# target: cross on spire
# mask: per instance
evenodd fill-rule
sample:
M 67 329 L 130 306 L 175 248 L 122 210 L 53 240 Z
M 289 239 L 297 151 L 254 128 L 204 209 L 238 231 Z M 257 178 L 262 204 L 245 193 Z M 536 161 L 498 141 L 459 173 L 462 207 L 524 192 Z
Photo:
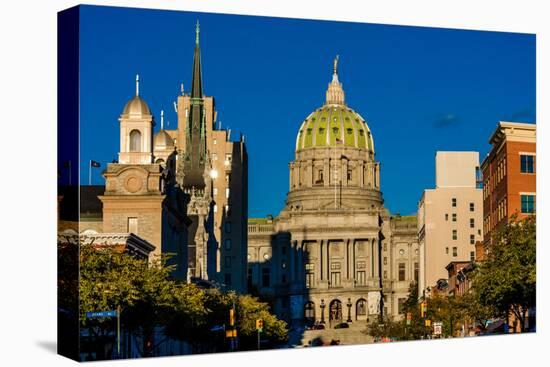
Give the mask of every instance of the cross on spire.
M 161 110 L 161 130 L 165 129 L 164 128 L 164 112 L 165 111 Z
M 139 74 L 136 74 L 136 80 L 135 78 L 136 86 L 136 96 L 139 96 Z
M 196 42 L 197 46 L 199 44 L 199 40 L 200 26 L 199 22 L 197 19 L 196 26 Z

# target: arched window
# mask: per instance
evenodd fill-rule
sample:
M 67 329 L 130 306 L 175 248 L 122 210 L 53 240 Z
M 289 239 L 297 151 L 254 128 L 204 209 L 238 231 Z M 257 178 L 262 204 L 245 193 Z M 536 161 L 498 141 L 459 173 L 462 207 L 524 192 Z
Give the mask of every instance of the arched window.
M 329 308 L 329 320 L 335 321 L 339 321 L 338 322 L 342 320 L 342 302 L 336 299 L 330 303 Z
M 367 303 L 365 299 L 359 299 L 356 304 L 356 315 L 359 316 L 366 316 L 367 310 Z
M 132 130 L 130 133 L 130 151 L 133 152 L 140 152 L 141 150 L 141 132 L 138 130 Z
M 308 321 L 314 321 L 315 319 L 315 304 L 312 302 L 310 301 L 306 303 L 304 307 L 304 316 L 307 322 Z

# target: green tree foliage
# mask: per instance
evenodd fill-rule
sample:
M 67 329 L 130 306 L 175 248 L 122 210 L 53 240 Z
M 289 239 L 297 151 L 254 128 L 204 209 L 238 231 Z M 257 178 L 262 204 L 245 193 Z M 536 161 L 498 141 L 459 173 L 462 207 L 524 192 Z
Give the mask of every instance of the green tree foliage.
M 112 249 L 81 246 L 80 285 L 80 318 L 81 326 L 89 331 L 90 335 L 88 348 L 94 351 L 98 359 L 108 358 L 108 354 L 105 347 L 113 339 L 108 334 L 114 330 L 114 319 L 86 319 L 86 312 L 121 309 L 122 327 L 143 341 L 139 349 L 141 356 L 154 356 L 159 345 L 169 338 L 179 339 L 191 344 L 195 353 L 224 350 L 226 343 L 223 327 L 229 328 L 229 311 L 235 303 L 237 319 L 237 329 L 243 349 L 250 349 L 255 343 L 255 319 L 264 319 L 264 330 L 263 337 L 272 346 L 286 341 L 287 334 L 286 323 L 278 319 L 271 313 L 268 305 L 251 296 L 232 293 L 224 293 L 217 289 L 204 289 L 192 284 L 178 282 L 169 277 L 175 266 L 167 265 L 168 257 L 157 258 L 152 263 Z M 159 340 L 153 340 L 154 333 L 160 326 L 166 337 Z
M 511 312 L 519 322 L 522 330 L 526 329 L 525 325 L 527 310 L 536 305 L 536 221 L 535 216 L 530 216 L 518 222 L 515 217 L 508 223 L 502 226 L 496 233 L 488 250 L 487 259 L 479 265 L 473 279 L 473 289 L 477 296 L 476 299 L 481 306 L 494 309 L 498 316 L 505 318 Z

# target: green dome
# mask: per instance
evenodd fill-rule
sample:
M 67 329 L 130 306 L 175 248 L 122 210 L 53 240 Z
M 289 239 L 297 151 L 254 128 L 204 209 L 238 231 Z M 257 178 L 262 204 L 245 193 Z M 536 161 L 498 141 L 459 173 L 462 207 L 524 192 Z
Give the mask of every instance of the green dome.
M 372 135 L 368 126 L 364 119 L 355 111 L 343 104 L 327 104 L 311 113 L 301 125 L 296 141 L 296 151 L 310 148 L 327 147 L 348 147 L 364 149 L 374 153 L 374 145 Z

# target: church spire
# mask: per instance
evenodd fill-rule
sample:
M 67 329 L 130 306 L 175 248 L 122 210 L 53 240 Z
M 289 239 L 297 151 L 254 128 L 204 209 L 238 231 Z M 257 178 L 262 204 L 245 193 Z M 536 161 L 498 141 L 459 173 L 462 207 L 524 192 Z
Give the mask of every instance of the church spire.
M 193 70 L 192 79 L 191 94 L 191 98 L 203 98 L 202 83 L 202 74 L 200 54 L 199 40 L 200 26 L 199 22 L 197 20 L 196 27 L 196 40 L 194 53 Z
M 329 84 L 326 93 L 326 104 L 339 104 L 344 105 L 345 96 L 342 85 L 338 79 L 338 67 L 339 55 L 337 55 L 334 60 L 333 65 L 333 75 L 332 80 Z

